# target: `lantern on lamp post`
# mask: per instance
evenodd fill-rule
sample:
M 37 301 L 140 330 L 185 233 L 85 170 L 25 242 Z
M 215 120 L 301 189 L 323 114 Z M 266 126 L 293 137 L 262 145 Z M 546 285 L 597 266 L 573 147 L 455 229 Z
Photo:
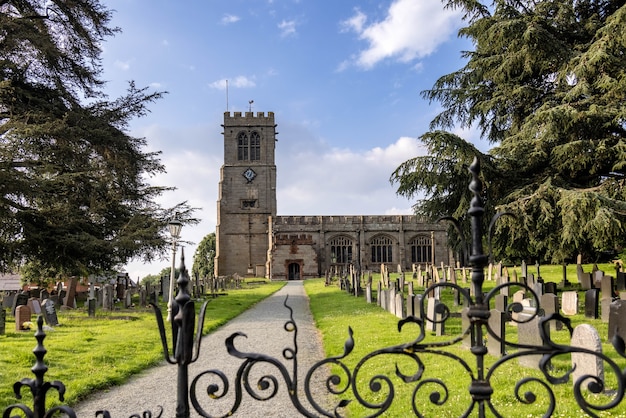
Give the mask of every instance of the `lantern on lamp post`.
M 169 288 L 167 308 L 167 321 L 171 321 L 171 316 L 173 295 L 175 276 L 175 262 L 177 246 L 177 242 L 180 237 L 181 232 L 183 224 L 178 220 L 178 214 L 176 214 L 172 220 L 168 223 L 168 227 L 170 234 L 172 238 L 172 263 L 171 267 Z

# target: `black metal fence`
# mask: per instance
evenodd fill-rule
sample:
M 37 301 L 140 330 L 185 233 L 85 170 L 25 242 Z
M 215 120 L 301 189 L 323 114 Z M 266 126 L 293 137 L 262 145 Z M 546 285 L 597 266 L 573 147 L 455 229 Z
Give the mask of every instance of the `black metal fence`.
M 572 384 L 572 397 L 580 408 L 591 417 L 617 408 L 623 399 L 626 374 L 608 355 L 589 348 L 557 344 L 550 339 L 549 326 L 559 320 L 573 334 L 570 320 L 558 313 L 542 316 L 538 296 L 534 290 L 522 283 L 501 283 L 487 293 L 483 293 L 484 272 L 490 258 L 483 250 L 483 203 L 481 198 L 482 186 L 479 176 L 480 165 L 476 159 L 470 167 L 472 178 L 469 187 L 473 194 L 468 213 L 471 220 L 471 247 L 469 262 L 472 269 L 470 291 L 449 282 L 435 283 L 424 291 L 424 296 L 444 287 L 453 289 L 465 301 L 467 321 L 460 334 L 448 341 L 424 342 L 426 323 L 444 324 L 451 316 L 448 308 L 440 304 L 435 316 L 430 318 L 424 307 L 425 296 L 419 307 L 420 315 L 399 320 L 398 330 L 411 322 L 422 332 L 411 342 L 373 351 L 359 360 L 352 370 L 343 361 L 353 352 L 354 342 L 350 328 L 342 355 L 323 359 L 305 372 L 303 391 L 309 406 L 299 399 L 297 368 L 297 326 L 293 319 L 293 311 L 285 326 L 286 330 L 294 333 L 293 347 L 283 349 L 284 360 L 291 362 L 291 371 L 281 360 L 259 353 L 242 353 L 235 348 L 234 340 L 243 334 L 235 333 L 225 341 L 229 354 L 242 361 L 232 385 L 224 373 L 216 369 L 203 371 L 189 381 L 188 366 L 198 358 L 201 343 L 200 332 L 194 330 L 195 319 L 195 304 L 188 292 L 189 278 L 183 260 L 178 281 L 179 290 L 172 308 L 172 347 L 174 355 L 170 357 L 165 327 L 160 310 L 154 306 L 166 361 L 178 366 L 176 417 L 189 417 L 192 411 L 203 417 L 213 417 L 200 404 L 199 396 L 217 399 L 230 395 L 235 399 L 226 417 L 236 413 L 241 404 L 243 390 L 259 401 L 273 399 L 282 380 L 297 411 L 307 417 L 338 417 L 349 402 L 357 402 L 370 411 L 369 416 L 382 416 L 393 404 L 395 393 L 393 381 L 389 376 L 378 374 L 368 380 L 370 390 L 385 393 L 381 401 L 369 402 L 362 397 L 357 386 L 359 374 L 366 363 L 377 357 L 392 355 L 410 359 L 417 369 L 407 375 L 396 369 L 396 376 L 405 384 L 414 384 L 414 394 L 434 385 L 428 397 L 430 403 L 441 406 L 450 401 L 445 376 L 424 379 L 424 373 L 428 366 L 423 359 L 430 355 L 441 356 L 441 361 L 455 361 L 470 375 L 469 402 L 461 416 L 510 416 L 512 411 L 499 411 L 491 399 L 496 388 L 491 384 L 494 374 L 503 366 L 526 356 L 537 357 L 541 377 L 525 377 L 515 381 L 514 391 L 517 402 L 522 406 L 534 403 L 538 395 L 527 387 L 532 384 L 543 391 L 545 402 L 544 417 L 552 416 L 558 403 L 552 387 L 565 384 Z M 28 386 L 34 399 L 32 408 L 22 404 L 11 405 L 3 412 L 3 418 L 22 416 L 33 418 L 60 416 L 76 417 L 74 410 L 64 405 L 45 410 L 46 396 L 51 388 L 57 391 L 62 403 L 65 387 L 60 381 L 44 381 L 46 371 L 43 320 L 40 316 L 36 335 L 37 345 L 34 351 L 36 362 L 32 369 L 36 379 L 24 379 L 14 384 L 15 395 L 20 398 L 21 389 Z M 524 309 L 520 303 L 510 303 L 506 308 L 509 319 L 519 323 L 538 321 L 541 344 L 529 344 L 509 341 L 490 324 L 490 306 L 499 293 L 509 286 L 522 287 L 534 300 L 535 312 L 521 319 L 515 316 Z M 551 368 L 551 361 L 560 355 L 581 354 L 606 364 L 604 376 L 584 374 L 571 381 L 576 365 L 558 374 Z M 327 409 L 315 398 L 311 376 L 327 365 L 337 365 L 342 373 L 329 376 L 325 383 L 326 392 L 338 399 L 333 407 Z M 513 350 L 486 366 L 486 338 L 493 339 Z M 258 380 L 255 388 L 250 386 L 249 373 L 256 363 L 269 363 L 275 367 L 276 375 L 266 375 Z M 472 362 L 443 349 L 468 339 L 471 343 Z M 611 374 L 611 397 L 603 404 L 593 404 L 583 392 L 596 393 L 607 392 L 607 374 Z M 146 411 L 130 418 L 171 416 L 172 412 L 157 407 L 155 412 Z M 616 332 L 611 343 L 622 358 L 626 357 L 624 340 Z M 209 374 L 218 381 L 202 388 L 200 380 Z M 423 416 L 422 406 L 413 401 L 411 407 L 415 416 Z M 202 330 L 206 302 L 200 311 L 197 330 Z M 110 418 L 108 411 L 97 411 L 96 416 Z M 291 311 L 286 300 L 284 305 Z

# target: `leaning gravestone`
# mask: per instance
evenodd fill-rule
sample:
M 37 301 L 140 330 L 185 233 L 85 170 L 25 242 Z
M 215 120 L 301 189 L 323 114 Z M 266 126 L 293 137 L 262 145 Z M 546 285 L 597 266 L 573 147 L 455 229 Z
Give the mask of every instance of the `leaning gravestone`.
M 567 291 L 562 293 L 562 298 L 561 309 L 564 315 L 571 316 L 578 314 L 578 293 L 575 291 Z
M 541 317 L 538 315 L 531 319 L 530 319 L 534 312 L 532 307 L 526 307 L 518 316 L 518 320 L 526 322 L 517 323 L 518 337 L 518 343 L 522 345 L 527 345 L 540 347 L 544 345 L 540 331 L 540 321 Z M 532 354 L 527 355 L 521 355 L 518 359 L 520 365 L 522 366 L 534 368 L 539 368 L 539 363 L 542 357 L 541 354 Z M 546 330 L 546 338 L 549 338 L 549 327 Z M 520 348 L 520 352 L 530 350 L 527 348 Z
M 39 299 L 35 298 L 30 298 L 28 301 L 28 305 L 34 315 L 40 315 L 41 313 L 41 305 Z
M 603 364 L 602 359 L 598 356 L 586 353 L 572 353 L 571 358 L 573 370 L 572 375 L 574 386 L 583 375 L 597 376 L 602 382 L 604 377 Z M 598 353 L 602 353 L 602 346 L 600 338 L 596 329 L 592 326 L 588 324 L 581 324 L 574 328 L 571 340 L 571 347 L 577 347 L 584 348 Z M 592 378 L 582 382 L 581 388 L 586 389 L 588 384 L 592 382 Z
M 50 326 L 54 326 L 58 325 L 58 319 L 56 311 L 55 302 L 51 299 L 47 299 L 42 302 L 42 306 L 44 315 L 44 319 L 46 323 Z

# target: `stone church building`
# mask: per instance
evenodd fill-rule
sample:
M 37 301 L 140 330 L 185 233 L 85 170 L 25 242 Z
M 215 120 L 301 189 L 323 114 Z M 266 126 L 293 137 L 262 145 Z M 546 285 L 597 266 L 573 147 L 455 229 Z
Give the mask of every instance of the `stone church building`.
M 392 271 L 396 271 L 398 265 L 409 272 L 414 264 L 439 263 L 450 264 L 453 259 L 447 245 L 446 225 L 423 222 L 414 215 L 290 216 L 277 216 L 275 147 L 277 134 L 274 113 L 225 112 L 223 125 L 224 157 L 218 190 L 215 271 L 216 276 L 232 275 L 264 277 L 274 280 L 285 280 L 323 277 L 328 270 L 335 267 L 344 268 L 352 265 L 363 270 L 379 271 L 383 262 Z

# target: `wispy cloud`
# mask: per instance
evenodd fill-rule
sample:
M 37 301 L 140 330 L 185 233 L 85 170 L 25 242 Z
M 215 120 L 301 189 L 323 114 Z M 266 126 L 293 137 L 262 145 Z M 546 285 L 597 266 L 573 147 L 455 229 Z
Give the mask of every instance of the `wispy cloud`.
M 355 64 L 362 68 L 368 69 L 385 59 L 393 58 L 401 62 L 409 62 L 426 56 L 434 52 L 440 45 L 451 37 L 461 22 L 461 16 L 459 12 L 454 10 L 444 9 L 440 0 L 395 0 L 390 6 L 384 20 L 367 24 L 367 17 L 361 10 L 356 10 L 353 16 L 341 22 L 341 32 L 352 31 L 369 44 L 367 48 L 359 53 L 355 59 Z
M 245 76 L 238 76 L 231 79 L 222 79 L 209 83 L 209 87 L 219 90 L 224 90 L 228 87 L 241 88 L 248 88 L 255 87 L 256 85 L 254 78 L 250 78 Z
M 278 28 L 279 28 L 281 32 L 281 37 L 285 37 L 297 34 L 296 33 L 296 21 L 294 20 L 283 20 L 278 24 Z
M 225 25 L 235 23 L 239 21 L 240 19 L 240 17 L 235 15 L 227 14 L 225 14 L 221 19 L 221 23 Z
M 114 63 L 115 67 L 123 71 L 126 71 L 130 69 L 130 64 L 128 61 L 124 61 L 116 60 Z

